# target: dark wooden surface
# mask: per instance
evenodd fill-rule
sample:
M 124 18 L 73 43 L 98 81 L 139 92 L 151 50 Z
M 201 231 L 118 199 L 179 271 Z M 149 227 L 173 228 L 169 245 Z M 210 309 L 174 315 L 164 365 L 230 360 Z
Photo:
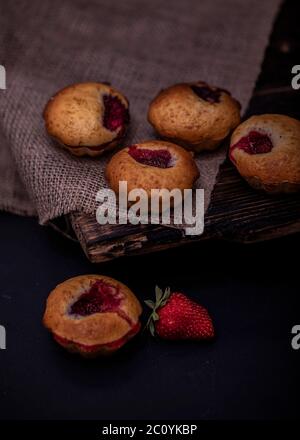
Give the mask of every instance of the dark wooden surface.
M 96 221 L 96 217 L 80 213 L 72 214 L 69 219 L 76 236 L 90 261 L 99 262 L 122 256 L 152 252 L 197 241 L 218 238 L 242 242 L 246 243 L 270 239 L 300 231 L 300 199 L 299 195 L 270 196 L 252 189 L 244 182 L 230 163 L 226 161 L 220 170 L 217 183 L 214 190 L 210 206 L 206 215 L 204 235 L 193 237 L 185 237 L 181 230 L 164 226 L 142 225 L 133 226 L 127 225 L 100 226 Z M 282 113 L 293 117 L 300 118 L 300 92 L 291 88 L 291 70 L 292 66 L 299 63 L 299 27 L 297 21 L 297 2 L 287 1 L 283 6 L 275 25 L 257 85 L 246 115 L 268 113 Z

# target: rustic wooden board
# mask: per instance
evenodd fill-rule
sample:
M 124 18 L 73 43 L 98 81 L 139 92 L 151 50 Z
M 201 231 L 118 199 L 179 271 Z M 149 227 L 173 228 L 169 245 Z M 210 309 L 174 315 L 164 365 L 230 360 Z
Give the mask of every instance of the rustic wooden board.
M 237 174 L 233 167 L 227 162 L 221 169 L 218 181 L 215 187 L 211 204 L 206 217 L 204 234 L 196 237 L 184 236 L 181 230 L 162 226 L 137 226 L 127 225 L 99 226 L 94 217 L 79 213 L 72 216 L 72 223 L 76 234 L 88 258 L 93 262 L 99 262 L 122 256 L 156 251 L 197 241 L 214 238 L 222 238 L 246 243 L 274 238 L 300 231 L 300 197 L 295 195 L 277 196 L 267 196 L 262 193 L 253 191 Z
M 152 252 L 193 242 L 215 238 L 219 238 L 247 243 L 275 238 L 300 231 L 300 199 L 299 195 L 270 196 L 252 189 L 245 183 L 227 160 L 221 168 L 205 221 L 205 232 L 201 236 L 185 237 L 182 231 L 171 227 L 148 225 L 125 225 L 101 226 L 97 223 L 94 215 L 89 216 L 82 213 L 74 213 L 69 218 L 75 233 L 89 259 L 93 262 L 99 262 L 122 256 Z M 283 113 L 300 119 L 300 92 L 291 90 L 291 67 L 299 62 L 299 27 L 296 19 L 297 15 L 296 2 L 287 1 L 284 5 L 276 23 L 257 86 L 246 116 L 263 113 Z

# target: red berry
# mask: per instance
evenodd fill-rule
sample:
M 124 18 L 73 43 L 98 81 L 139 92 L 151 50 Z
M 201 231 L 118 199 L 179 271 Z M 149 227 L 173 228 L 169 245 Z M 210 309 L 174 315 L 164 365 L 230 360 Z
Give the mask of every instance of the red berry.
M 154 332 L 161 338 L 176 340 L 185 339 L 191 339 L 195 340 L 210 339 L 214 337 L 214 329 L 211 318 L 206 309 L 196 302 L 190 299 L 184 294 L 177 292 L 171 293 L 167 290 L 164 294 L 157 288 L 156 301 L 155 305 L 151 300 L 146 302 L 153 310 L 152 314 L 148 322 L 152 335 Z
M 92 284 L 89 290 L 83 293 L 76 302 L 71 305 L 69 313 L 72 315 L 87 316 L 96 313 L 112 311 L 116 309 L 120 304 L 122 297 L 119 291 L 116 287 L 110 285 L 101 280 L 99 280 Z
M 216 103 L 220 102 L 221 93 L 222 91 L 226 92 L 225 90 L 217 88 L 212 88 L 206 84 L 203 83 L 203 85 L 192 85 L 191 88 L 194 93 L 202 99 L 210 103 Z
M 167 168 L 172 167 L 172 155 L 168 150 L 164 149 L 154 149 L 154 150 L 143 148 L 139 148 L 134 145 L 129 147 L 128 154 L 136 161 L 145 165 L 161 168 Z
M 128 110 L 119 99 L 118 97 L 110 95 L 104 95 L 103 97 L 104 109 L 103 124 L 108 130 L 112 131 L 116 131 L 120 126 L 122 132 L 125 128 L 129 121 L 129 114 Z
M 230 147 L 230 157 L 233 162 L 234 160 L 232 154 L 233 150 L 237 148 L 243 150 L 247 153 L 252 155 L 253 154 L 261 154 L 270 152 L 272 150 L 273 146 L 272 142 L 268 135 L 258 132 L 253 130 L 249 132 L 247 136 L 242 137 L 238 142 Z

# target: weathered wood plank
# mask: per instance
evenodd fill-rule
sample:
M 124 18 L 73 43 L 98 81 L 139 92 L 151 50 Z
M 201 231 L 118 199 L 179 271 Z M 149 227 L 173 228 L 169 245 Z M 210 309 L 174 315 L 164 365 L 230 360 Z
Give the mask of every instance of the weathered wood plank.
M 202 236 L 190 237 L 184 237 L 182 230 L 160 226 L 146 226 L 118 225 L 106 227 L 98 225 L 94 216 L 88 216 L 84 214 L 73 214 L 72 223 L 75 231 L 90 261 L 99 262 L 125 255 L 137 254 L 156 251 L 197 241 L 214 238 L 220 238 L 248 243 L 273 238 L 300 231 L 300 199 L 299 195 L 268 196 L 263 193 L 253 191 L 238 175 L 233 167 L 227 162 L 222 166 L 217 184 L 214 191 L 211 205 L 206 216 L 205 227 L 205 232 Z

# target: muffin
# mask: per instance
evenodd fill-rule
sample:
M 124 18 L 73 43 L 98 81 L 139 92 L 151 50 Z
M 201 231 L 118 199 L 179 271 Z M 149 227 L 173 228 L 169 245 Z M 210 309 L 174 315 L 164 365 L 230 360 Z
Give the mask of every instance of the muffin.
M 207 150 L 215 150 L 220 144 L 240 122 L 240 104 L 226 90 L 211 86 L 201 81 L 193 83 L 187 83 L 177 84 L 161 91 L 150 104 L 148 112 L 148 120 L 161 137 L 165 138 L 196 152 Z
M 141 325 L 139 319 L 142 309 L 138 300 L 128 287 L 118 281 L 102 275 L 84 275 L 69 279 L 58 285 L 49 295 L 43 320 L 45 327 L 50 331 L 57 342 L 69 351 L 78 353 L 85 357 L 93 357 L 113 353 L 124 345 L 130 339 L 139 332 Z
M 252 116 L 236 128 L 232 135 L 230 144 L 229 157 L 241 175 L 247 180 L 249 184 L 255 188 L 264 190 L 271 193 L 282 193 L 299 191 L 300 187 L 300 121 L 287 116 L 276 114 L 263 114 L 265 115 Z
M 153 140 L 129 146 L 115 153 L 107 165 L 105 175 L 110 187 L 117 193 L 119 192 L 119 181 L 126 181 L 128 192 L 137 188 L 144 189 L 150 197 L 152 189 L 166 189 L 170 191 L 177 188 L 182 191 L 185 189 L 191 189 L 199 176 L 199 171 L 191 153 L 187 151 L 179 146 L 169 142 Z
M 129 104 L 127 99 L 118 91 L 107 84 L 99 83 L 78 83 L 65 88 L 58 92 L 48 101 L 43 114 L 47 131 L 50 136 L 57 140 L 59 144 L 75 155 L 80 156 L 86 155 L 91 156 L 97 156 L 108 150 L 117 146 L 124 137 L 129 123 Z

